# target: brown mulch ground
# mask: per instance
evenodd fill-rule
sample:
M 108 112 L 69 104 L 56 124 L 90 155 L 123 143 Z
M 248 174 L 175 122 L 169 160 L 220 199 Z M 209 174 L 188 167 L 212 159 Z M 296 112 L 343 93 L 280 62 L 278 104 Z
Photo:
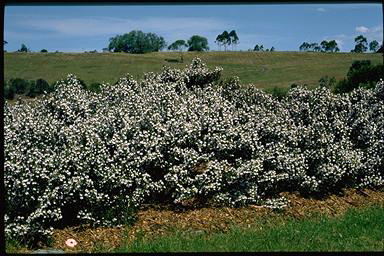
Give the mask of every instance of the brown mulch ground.
M 384 205 L 384 191 L 362 190 L 349 189 L 344 191 L 344 195 L 333 195 L 325 199 L 318 199 L 304 198 L 294 193 L 282 193 L 290 202 L 288 207 L 284 211 L 277 213 L 268 208 L 257 206 L 249 206 L 241 208 L 205 208 L 183 211 L 174 211 L 167 209 L 163 209 L 149 208 L 139 211 L 137 221 L 130 229 L 124 228 L 97 228 L 77 227 L 54 231 L 54 242 L 53 247 L 68 252 L 90 252 L 95 250 L 107 252 L 119 247 L 123 241 L 132 241 L 139 232 L 146 237 L 152 237 L 166 234 L 176 229 L 183 232 L 190 233 L 198 233 L 225 232 L 229 230 L 232 225 L 251 226 L 262 229 L 262 224 L 254 220 L 261 220 L 266 221 L 269 219 L 277 222 L 283 218 L 289 217 L 302 218 L 311 214 L 321 213 L 333 216 L 342 215 L 349 208 L 359 208 L 367 206 L 373 203 Z M 70 238 L 75 239 L 78 243 L 73 249 L 65 245 L 65 241 Z

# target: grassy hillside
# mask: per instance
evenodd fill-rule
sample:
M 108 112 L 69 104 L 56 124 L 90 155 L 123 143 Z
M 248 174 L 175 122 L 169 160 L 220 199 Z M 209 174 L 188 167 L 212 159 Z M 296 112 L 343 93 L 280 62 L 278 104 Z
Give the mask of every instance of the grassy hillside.
M 338 80 L 345 76 L 353 60 L 370 59 L 374 64 L 383 63 L 383 58 L 381 54 L 328 53 L 292 52 L 205 52 L 201 53 L 191 52 L 183 53 L 184 63 L 173 62 L 180 59 L 180 54 L 171 52 L 156 52 L 158 53 L 140 54 L 110 53 L 4 53 L 5 79 L 15 78 L 34 79 L 43 78 L 50 83 L 65 78 L 68 73 L 72 73 L 89 84 L 93 82 L 106 82 L 113 83 L 128 72 L 137 79 L 141 77 L 143 73 L 151 71 L 156 72 L 161 70 L 164 65 L 174 67 L 182 68 L 186 65 L 191 63 L 192 57 L 199 56 L 209 67 L 220 66 L 224 68 L 223 78 L 235 75 L 239 77 L 242 84 L 253 84 L 259 88 L 274 87 L 287 87 L 293 83 L 316 85 L 318 80 L 324 75 L 333 76 Z

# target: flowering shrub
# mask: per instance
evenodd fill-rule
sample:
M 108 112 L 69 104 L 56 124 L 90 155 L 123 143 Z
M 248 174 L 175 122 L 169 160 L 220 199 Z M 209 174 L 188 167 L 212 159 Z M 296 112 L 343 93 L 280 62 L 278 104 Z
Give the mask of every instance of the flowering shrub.
M 201 203 L 235 206 L 258 204 L 274 208 L 284 207 L 287 203 L 278 193 L 285 191 L 297 191 L 301 193 L 322 195 L 334 192 L 346 187 L 381 187 L 384 182 L 384 84 L 381 80 L 374 89 L 358 89 L 349 94 L 334 95 L 325 86 L 312 91 L 299 87 L 292 88 L 284 99 L 279 100 L 257 89 L 240 87 L 238 77 L 219 84 L 221 68 L 210 70 L 198 59 L 194 59 L 191 65 L 183 70 L 165 68 L 160 74 L 148 73 L 139 83 L 128 74 L 115 85 L 102 84 L 98 93 L 83 89 L 79 81 L 72 75 L 57 85 L 54 92 L 35 101 L 20 102 L 12 106 L 4 104 L 6 213 L 5 218 L 5 235 L 31 243 L 50 234 L 53 228 L 75 223 L 89 223 L 93 225 L 121 225 L 133 220 L 135 210 L 143 203 L 171 202 L 179 205 L 191 199 Z

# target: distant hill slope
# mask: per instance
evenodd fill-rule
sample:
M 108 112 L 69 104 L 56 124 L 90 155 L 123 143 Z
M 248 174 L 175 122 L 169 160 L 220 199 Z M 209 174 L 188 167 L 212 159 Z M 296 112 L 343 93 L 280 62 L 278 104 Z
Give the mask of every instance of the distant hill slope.
M 4 53 L 4 64 L 5 80 L 12 78 L 36 79 L 43 78 L 50 83 L 65 78 L 69 72 L 88 83 L 97 82 L 105 82 L 114 83 L 128 72 L 138 80 L 145 72 L 156 72 L 161 70 L 164 65 L 172 67 L 182 68 L 190 64 L 193 57 L 198 56 L 210 67 L 219 66 L 223 67 L 222 77 L 226 78 L 235 75 L 239 77 L 242 84 L 252 84 L 260 88 L 275 87 L 289 87 L 292 83 L 307 84 L 313 87 L 323 75 L 334 76 L 339 80 L 344 77 L 353 61 L 367 59 L 376 64 L 383 62 L 382 54 L 372 53 L 359 54 L 355 53 L 325 53 L 301 52 L 183 52 L 183 63 L 180 62 L 180 53 L 174 52 L 157 52 L 144 54 L 108 53 Z

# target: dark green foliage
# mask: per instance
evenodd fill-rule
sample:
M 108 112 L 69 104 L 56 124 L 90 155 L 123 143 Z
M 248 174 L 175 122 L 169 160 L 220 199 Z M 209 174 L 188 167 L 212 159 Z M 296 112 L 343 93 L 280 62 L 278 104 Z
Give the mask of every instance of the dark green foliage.
M 47 53 L 48 51 L 45 49 L 43 49 L 39 52 L 43 53 Z
M 58 82 L 57 81 L 52 83 L 51 83 L 49 88 L 49 92 L 52 92 L 56 90 L 57 84 Z
M 135 30 L 128 33 L 129 34 L 118 35 L 109 39 L 110 42 L 108 47 L 109 51 L 118 52 L 137 53 L 141 53 L 156 52 L 162 50 L 166 45 L 164 38 L 153 33 L 145 33 L 139 30 Z
M 37 79 L 36 82 L 36 87 L 39 93 L 43 93 L 44 91 L 49 92 L 50 92 L 51 89 L 49 85 L 45 80 L 41 79 Z
M 27 95 L 31 97 L 34 97 L 42 94 L 45 92 L 51 92 L 51 88 L 50 86 L 45 80 L 41 79 L 37 79 L 36 81 L 31 81 L 30 83 L 30 87 L 29 91 Z
M 269 50 L 267 47 L 264 51 L 264 46 L 262 45 L 258 46 L 260 45 L 256 45 L 253 50 L 254 51 L 262 51 L 271 52 L 275 51 L 275 48 L 272 46 Z
M 5 83 L 4 88 L 4 98 L 7 99 L 11 100 L 14 99 L 15 95 L 15 91 L 14 87 L 10 86 L 10 84 L 9 83 Z
M 231 40 L 228 32 L 226 30 L 224 31 L 223 32 L 223 33 L 218 35 L 216 39 L 216 42 L 220 45 L 218 46 L 224 45 L 224 48 L 226 52 L 227 46 L 229 43 L 230 45 L 230 40 Z
M 338 52 L 340 51 L 335 40 L 328 41 L 324 40 L 323 40 L 320 45 L 321 45 L 322 51 L 325 52 Z
M 188 47 L 188 44 L 183 40 L 178 40 L 176 41 L 170 45 L 169 44 L 168 50 L 174 50 L 181 51 L 186 47 Z
M 223 34 L 219 34 L 216 39 L 215 42 L 216 43 L 218 44 L 220 51 L 221 49 L 221 45 L 225 44 L 224 43 L 224 41 Z
M 188 47 L 189 45 L 188 51 L 204 51 L 209 50 L 208 43 L 208 42 L 207 38 L 197 35 L 193 35 L 188 41 Z
M 41 79 L 37 79 L 36 81 L 32 80 L 28 81 L 24 79 L 18 78 L 14 78 L 16 79 L 10 79 L 8 83 L 7 82 L 4 88 L 4 97 L 7 99 L 13 99 L 15 95 L 15 94 L 24 95 L 31 97 L 35 97 L 44 93 L 44 91 L 47 92 L 52 92 L 53 90 L 53 86 L 50 86 L 45 80 Z
M 238 44 L 239 40 L 239 39 L 237 35 L 235 30 L 233 30 L 229 32 L 230 44 L 232 44 L 232 46 L 234 46 Z
M 379 49 L 379 43 L 375 40 L 374 40 L 370 42 L 369 47 L 370 51 L 375 52 Z
M 88 86 L 88 88 L 87 89 L 94 92 L 98 93 L 101 92 L 101 84 L 96 82 L 92 83 Z
M 272 96 L 273 96 L 280 100 L 284 98 L 287 94 L 289 90 L 289 88 L 280 87 L 276 87 L 276 86 L 271 88 L 265 89 L 265 92 L 272 94 Z
M 37 89 L 36 84 L 36 82 L 32 80 L 29 83 L 29 89 L 26 95 L 30 97 L 35 97 L 40 94 Z
M 87 86 L 84 80 L 79 79 L 79 81 L 83 89 L 87 89 Z
M 356 43 L 355 47 L 351 52 L 359 53 L 363 53 L 363 52 L 367 51 L 367 44 L 368 46 L 367 39 L 362 35 L 360 35 L 355 38 L 355 43 Z
M 317 44 L 319 43 L 309 43 L 305 42 L 299 47 L 300 51 L 306 51 L 311 52 L 311 51 L 315 52 L 319 52 L 321 51 L 321 47 Z
M 304 42 L 300 45 L 299 50 L 302 51 L 306 51 L 309 47 L 309 43 L 305 42 Z
M 369 60 L 362 60 L 360 61 L 354 61 L 349 69 L 347 74 L 347 78 L 339 81 L 335 87 L 334 91 L 337 93 L 344 93 L 349 92 L 359 87 L 373 88 L 379 80 L 383 77 L 384 71 L 384 67 L 382 64 L 376 65 L 372 65 Z
M 221 34 L 218 35 L 215 41 L 218 45 L 220 48 L 222 44 L 223 45 L 224 45 L 225 50 L 227 50 L 227 46 L 232 45 L 233 50 L 234 48 L 234 46 L 238 44 L 239 39 L 237 35 L 235 30 L 233 30 L 228 33 L 229 32 L 225 31 Z
M 20 78 L 16 78 L 14 79 L 10 79 L 9 84 L 9 86 L 14 88 L 16 94 L 23 94 L 27 92 L 28 92 L 29 86 L 29 82 L 26 80 Z
M 264 49 L 263 45 L 259 45 L 261 46 L 257 45 L 254 47 L 254 51 L 264 51 Z
M 172 59 L 167 58 L 163 60 L 167 61 L 165 62 L 176 63 L 183 62 L 183 60 L 181 59 L 172 58 Z M 182 56 L 181 57 L 182 59 Z
M 356 88 L 358 88 L 357 87 L 349 83 L 348 83 L 346 79 L 343 79 L 338 82 L 335 87 L 334 90 L 335 93 L 344 93 L 349 92 Z

